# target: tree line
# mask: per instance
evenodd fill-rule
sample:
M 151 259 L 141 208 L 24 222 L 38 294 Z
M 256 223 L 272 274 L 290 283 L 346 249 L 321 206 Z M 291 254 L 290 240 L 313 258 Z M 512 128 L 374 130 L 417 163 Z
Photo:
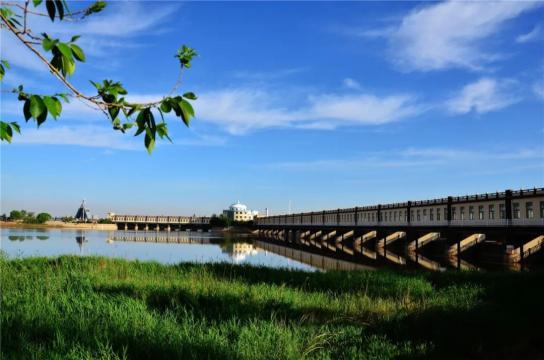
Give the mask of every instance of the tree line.
M 19 221 L 24 223 L 33 224 L 42 224 L 52 219 L 52 216 L 48 213 L 42 212 L 37 214 L 37 215 L 33 212 L 29 212 L 25 210 L 12 210 L 8 218 L 4 213 L 3 220 L 15 221 Z

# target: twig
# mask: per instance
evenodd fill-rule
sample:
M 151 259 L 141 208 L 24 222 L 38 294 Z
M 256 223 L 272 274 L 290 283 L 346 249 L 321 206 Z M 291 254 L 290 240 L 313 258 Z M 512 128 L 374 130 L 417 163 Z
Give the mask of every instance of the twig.
M 131 108 L 136 106 L 143 107 L 156 107 L 163 101 L 161 100 L 145 103 L 125 103 L 127 104 L 109 103 L 98 99 L 98 96 L 89 96 L 82 93 L 76 88 L 61 74 L 59 70 L 52 66 L 48 60 L 38 51 L 31 45 L 37 43 L 24 39 L 25 34 L 16 28 L 0 13 L 0 17 L 2 21 L 9 30 L 31 51 L 49 68 L 50 72 L 72 92 L 76 98 L 85 100 L 94 104 L 102 111 L 106 109 L 114 107 L 121 108 Z M 170 94 L 172 94 L 177 88 L 181 82 L 181 70 L 178 79 Z

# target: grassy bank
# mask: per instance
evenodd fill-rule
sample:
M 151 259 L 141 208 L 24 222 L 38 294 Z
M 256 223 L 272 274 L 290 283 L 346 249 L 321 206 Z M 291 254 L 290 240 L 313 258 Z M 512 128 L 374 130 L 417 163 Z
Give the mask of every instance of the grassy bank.
M 173 266 L 96 258 L 61 257 L 57 259 L 0 260 L 2 285 L 1 334 L 1 358 L 117 358 L 244 359 L 357 358 L 380 359 L 403 358 L 543 358 L 544 314 L 542 310 L 544 275 L 540 273 L 479 274 L 475 273 L 399 273 L 388 271 L 309 273 L 220 264 L 210 265 L 185 264 Z

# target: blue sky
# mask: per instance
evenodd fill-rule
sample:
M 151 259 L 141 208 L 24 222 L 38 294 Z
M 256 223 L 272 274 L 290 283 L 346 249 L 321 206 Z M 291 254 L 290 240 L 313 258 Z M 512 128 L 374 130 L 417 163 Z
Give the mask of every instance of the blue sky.
M 49 120 L 38 130 L 32 122 L 24 126 L 12 145 L 1 144 L 1 172 L 2 212 L 20 208 L 62 215 L 72 214 L 84 197 L 93 213 L 102 217 L 108 210 L 120 213 L 215 214 L 238 199 L 257 211 L 268 207 L 272 213 L 285 213 L 290 199 L 293 211 L 316 210 L 544 185 L 544 7 L 542 2 L 243 2 L 239 3 L 111 2 L 104 12 L 82 22 L 53 25 L 43 18 L 30 23 L 37 32 L 46 31 L 64 39 L 81 33 L 80 44 L 89 56 L 86 63 L 79 64 L 72 82 L 88 93 L 93 92 L 88 80 L 114 79 L 123 82 L 133 100 L 159 99 L 171 89 L 179 70 L 173 55 L 181 43 L 191 45 L 200 55 L 183 77 L 182 91 L 192 90 L 200 96 L 194 104 L 197 116 L 188 130 L 178 119 L 171 118 L 169 127 L 174 143 L 160 142 L 150 157 L 144 149 L 142 139 L 114 132 L 104 116 L 75 100 L 64 107 L 64 114 L 57 122 Z M 14 65 L 4 78 L 3 91 L 22 83 L 29 92 L 46 94 L 64 90 L 16 39 L 2 30 L 2 56 Z M 2 119 L 22 121 L 21 105 L 9 94 L 2 92 Z

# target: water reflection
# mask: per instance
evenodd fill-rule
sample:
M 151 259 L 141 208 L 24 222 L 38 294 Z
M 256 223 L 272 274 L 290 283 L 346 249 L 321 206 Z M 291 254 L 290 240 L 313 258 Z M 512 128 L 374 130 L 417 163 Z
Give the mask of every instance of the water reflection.
M 5 229 L 0 229 L 2 251 L 11 257 L 50 256 L 68 255 L 87 256 L 105 256 L 132 260 L 153 261 L 169 264 L 174 264 L 182 262 L 196 262 L 200 263 L 221 262 L 248 264 L 273 267 L 279 267 L 312 271 L 316 269 L 304 263 L 258 248 L 251 238 L 234 236 L 224 236 L 219 233 L 195 232 L 174 232 L 112 231 L 50 229 L 46 232 L 29 229 Z
M 8 238 L 9 240 L 14 241 L 18 241 L 33 240 L 34 238 L 40 240 L 45 240 L 49 239 L 49 236 L 40 235 L 33 237 L 35 236 L 25 235 L 9 235 Z

